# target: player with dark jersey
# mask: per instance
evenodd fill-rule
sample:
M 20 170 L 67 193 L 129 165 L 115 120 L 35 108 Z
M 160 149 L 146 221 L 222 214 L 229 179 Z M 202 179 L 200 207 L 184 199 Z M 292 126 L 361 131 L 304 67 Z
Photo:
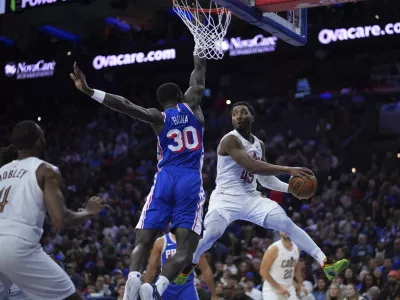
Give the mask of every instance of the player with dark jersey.
M 164 110 L 163 112 L 154 108 L 147 109 L 134 104 L 123 97 L 92 89 L 87 85 L 85 76 L 75 62 L 74 71 L 70 75 L 75 84 L 76 88 L 90 96 L 95 100 L 112 109 L 149 124 L 153 127 L 158 139 L 157 149 L 158 157 L 158 171 L 154 177 L 154 183 L 149 194 L 138 223 L 134 249 L 131 256 L 130 271 L 126 285 L 124 300 L 137 300 L 139 293 L 142 300 L 153 299 L 158 299 L 167 287 L 191 261 L 198 244 L 202 228 L 203 205 L 205 197 L 202 185 L 201 173 L 203 154 L 203 133 L 204 117 L 200 106 L 200 102 L 204 92 L 206 67 L 205 60 L 194 56 L 194 62 L 195 66 L 190 78 L 189 88 L 184 95 L 176 84 L 168 83 L 161 85 L 157 91 L 157 98 Z M 146 284 L 141 287 L 140 277 L 148 263 L 148 255 L 159 233 L 163 231 L 171 221 L 171 231 L 176 235 L 177 247 L 176 255 L 167 260 L 155 285 Z

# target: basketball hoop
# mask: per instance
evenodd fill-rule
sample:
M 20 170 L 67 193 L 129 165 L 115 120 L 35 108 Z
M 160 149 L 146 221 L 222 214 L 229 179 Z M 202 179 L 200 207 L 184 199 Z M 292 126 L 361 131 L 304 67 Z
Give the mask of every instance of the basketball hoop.
M 221 47 L 229 25 L 231 20 L 231 12 L 223 7 L 219 7 L 217 4 L 210 0 L 208 7 L 202 7 L 199 0 L 173 0 L 173 9 L 183 21 L 193 35 L 195 43 L 195 48 L 193 54 L 199 56 L 199 58 L 214 59 L 218 60 L 223 58 L 224 54 L 222 47 Z M 188 1 L 193 4 L 191 6 Z

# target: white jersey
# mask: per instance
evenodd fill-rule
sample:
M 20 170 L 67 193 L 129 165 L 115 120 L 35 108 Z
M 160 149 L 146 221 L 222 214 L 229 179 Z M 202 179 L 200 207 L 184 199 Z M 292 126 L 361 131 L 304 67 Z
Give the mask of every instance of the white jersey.
M 269 247 L 276 246 L 278 249 L 278 255 L 276 259 L 271 266 L 269 272 L 273 279 L 279 284 L 285 287 L 289 287 L 293 285 L 293 280 L 295 273 L 295 268 L 300 256 L 300 252 L 298 247 L 293 243 L 292 251 L 285 248 L 281 240 L 279 240 Z M 264 281 L 263 289 L 271 289 L 273 288 L 268 281 Z
M 247 194 L 256 191 L 257 185 L 255 176 L 242 168 L 229 156 L 224 156 L 218 155 L 216 186 L 216 191 L 224 191 L 225 194 L 237 195 L 242 194 Z M 263 155 L 260 140 L 253 135 L 254 140 L 253 144 L 244 138 L 235 129 L 224 136 L 221 141 L 229 135 L 235 135 L 240 141 L 245 151 L 258 160 L 261 160 Z
M 0 236 L 14 236 L 19 237 L 31 242 L 35 243 L 39 242 L 43 232 L 42 228 L 46 214 L 46 210 L 43 198 L 43 193 L 37 182 L 36 171 L 44 161 L 34 157 L 30 157 L 22 160 L 15 160 L 7 164 L 0 168 Z

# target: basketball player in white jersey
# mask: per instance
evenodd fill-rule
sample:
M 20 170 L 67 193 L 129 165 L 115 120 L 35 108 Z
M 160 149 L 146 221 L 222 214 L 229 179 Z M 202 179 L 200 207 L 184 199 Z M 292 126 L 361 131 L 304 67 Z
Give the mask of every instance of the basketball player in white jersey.
M 74 212 L 66 208 L 62 191 L 63 183 L 59 170 L 54 166 L 40 159 L 43 154 L 45 143 L 43 130 L 34 122 L 30 121 L 23 121 L 16 125 L 11 136 L 12 146 L 0 149 L 0 247 L 1 251 L 0 260 L 0 280 L 3 288 L 0 292 L 0 300 L 6 299 L 9 288 L 14 282 L 30 300 L 46 300 L 81 299 L 68 275 L 44 251 L 39 242 L 42 236 L 44 219 L 47 211 L 54 225 L 60 229 L 81 225 L 86 219 L 99 213 L 102 208 L 106 206 L 105 200 L 98 197 L 92 197 L 88 202 L 87 206 L 79 212 Z
M 174 282 L 182 284 L 198 263 L 200 255 L 210 248 L 217 239 L 221 237 L 228 225 L 235 220 L 246 220 L 265 228 L 269 228 L 284 232 L 303 250 L 316 259 L 324 270 L 327 277 L 331 279 L 345 269 L 350 263 L 346 260 L 335 262 L 327 257 L 310 237 L 289 218 L 279 204 L 267 198 L 263 198 L 256 189 L 258 180 L 261 185 L 267 188 L 287 193 L 289 185 L 277 179 L 274 175 L 287 174 L 294 176 L 299 176 L 306 179 L 312 175 L 311 171 L 305 168 L 299 168 L 279 166 L 266 163 L 264 144 L 250 132 L 254 121 L 254 108 L 246 102 L 237 102 L 232 109 L 232 121 L 234 129 L 222 138 L 217 150 L 218 157 L 216 187 L 211 196 L 208 211 L 204 221 L 205 227 L 205 233 L 193 257 L 192 265 L 185 268 Z
M 299 264 L 300 250 L 291 240 L 287 234 L 280 232 L 281 239 L 270 246 L 264 255 L 260 268 L 260 274 L 264 279 L 263 289 L 262 291 L 264 300 L 282 300 L 288 298 L 291 300 L 298 300 L 293 282 L 294 276 L 300 288 L 303 288 L 303 281 Z

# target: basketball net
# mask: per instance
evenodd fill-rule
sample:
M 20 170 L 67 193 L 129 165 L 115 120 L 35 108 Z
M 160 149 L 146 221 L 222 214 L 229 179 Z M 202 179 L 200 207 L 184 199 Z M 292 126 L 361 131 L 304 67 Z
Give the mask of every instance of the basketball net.
M 189 0 L 192 5 L 188 4 L 188 0 L 173 0 L 173 9 L 179 16 L 192 33 L 195 42 L 194 55 L 196 55 L 200 58 L 213 59 L 222 59 L 224 55 L 222 44 L 231 20 L 231 12 L 223 7 L 220 7 L 212 1 L 210 1 L 209 7 L 203 7 L 199 4 L 199 0 Z

